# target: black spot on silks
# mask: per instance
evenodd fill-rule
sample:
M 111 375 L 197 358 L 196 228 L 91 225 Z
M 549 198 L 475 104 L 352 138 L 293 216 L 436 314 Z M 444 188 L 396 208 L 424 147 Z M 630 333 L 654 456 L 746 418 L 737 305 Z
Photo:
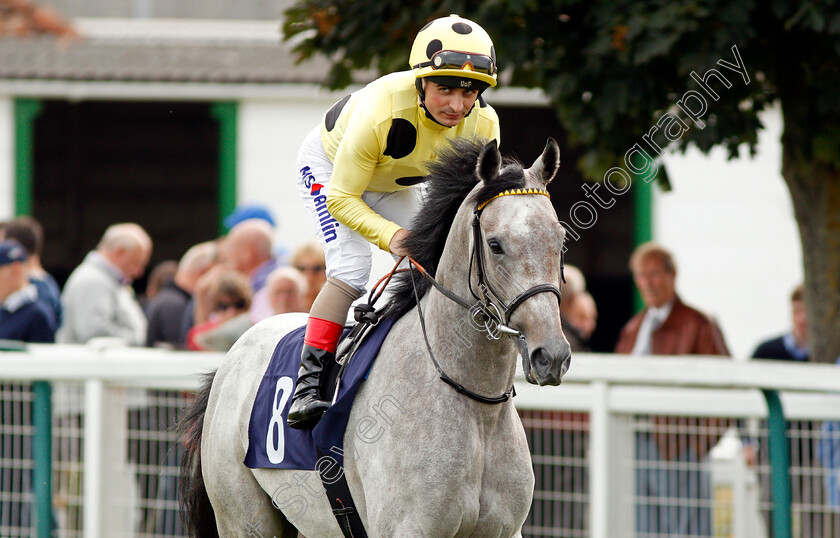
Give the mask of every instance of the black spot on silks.
M 437 39 L 433 39 L 435 40 L 431 40 L 427 46 L 426 53 L 427 58 L 431 59 L 434 54 L 442 50 L 443 46 L 441 41 Z
M 398 185 L 403 186 L 410 186 L 418 184 L 427 180 L 427 176 L 413 176 L 409 177 L 404 177 L 396 179 L 395 181 Z
M 400 118 L 395 118 L 393 121 L 388 133 L 386 147 L 384 151 L 384 155 L 390 156 L 395 159 L 399 159 L 408 156 L 413 150 L 416 144 L 417 136 L 417 131 L 414 125 L 410 121 Z
M 471 33 L 473 30 L 471 26 L 465 23 L 457 22 L 452 25 L 452 30 L 459 34 L 464 35 Z
M 328 132 L 334 128 L 343 108 L 346 104 L 349 99 L 350 99 L 351 95 L 347 95 L 339 101 L 333 105 L 327 113 L 325 117 L 325 126 Z

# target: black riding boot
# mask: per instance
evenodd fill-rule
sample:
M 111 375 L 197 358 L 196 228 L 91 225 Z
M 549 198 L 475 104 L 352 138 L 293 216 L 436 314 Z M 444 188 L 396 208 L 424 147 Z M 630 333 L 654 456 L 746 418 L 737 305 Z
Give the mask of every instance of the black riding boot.
M 322 399 L 321 390 L 321 374 L 325 365 L 328 360 L 334 360 L 334 354 L 330 352 L 308 345 L 303 345 L 300 369 L 287 420 L 289 427 L 297 429 L 306 429 L 314 427 L 323 414 L 331 406 L 330 402 Z

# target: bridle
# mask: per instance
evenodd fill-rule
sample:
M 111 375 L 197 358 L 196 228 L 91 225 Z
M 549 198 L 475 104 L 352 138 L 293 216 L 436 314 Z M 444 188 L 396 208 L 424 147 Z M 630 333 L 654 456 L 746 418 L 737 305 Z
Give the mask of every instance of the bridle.
M 558 287 L 550 284 L 540 284 L 532 287 L 521 293 L 508 304 L 504 302 L 490 281 L 485 278 L 485 267 L 483 237 L 480 221 L 480 217 L 485 207 L 492 201 L 502 196 L 517 195 L 540 194 L 550 198 L 548 191 L 535 188 L 507 190 L 493 197 L 479 205 L 475 211 L 472 225 L 473 233 L 473 250 L 471 256 L 470 272 L 468 276 L 470 290 L 474 298 L 480 302 L 483 313 L 498 325 L 498 332 L 491 331 L 491 327 L 487 327 L 488 336 L 498 340 L 500 333 L 522 336 L 520 332 L 510 327 L 509 322 L 514 311 L 527 299 L 539 293 L 549 292 L 555 294 L 559 304 L 561 300 L 561 292 Z M 473 261 L 475 266 L 480 296 L 472 288 L 472 273 Z M 561 250 L 561 279 L 565 282 L 563 271 L 564 262 Z
M 509 189 L 478 205 L 475 210 L 472 225 L 474 241 L 470 259 L 470 266 L 467 277 L 470 290 L 476 302 L 470 303 L 442 285 L 412 258 L 408 259 L 409 267 L 412 271 L 417 270 L 439 291 L 448 298 L 469 311 L 474 327 L 485 330 L 489 339 L 498 340 L 503 335 L 514 338 L 521 356 L 526 380 L 533 384 L 537 384 L 530 371 L 530 365 L 526 338 L 522 332 L 510 326 L 509 321 L 514 311 L 529 298 L 541 293 L 552 293 L 556 295 L 559 304 L 561 300 L 561 293 L 558 287 L 551 284 L 539 284 L 524 291 L 507 304 L 503 301 L 493 285 L 486 277 L 483 242 L 480 218 L 485 207 L 492 201 L 499 197 L 513 195 L 543 195 L 551 198 L 546 190 L 535 188 Z M 474 400 L 488 404 L 498 404 L 507 401 L 515 392 L 513 386 L 500 396 L 490 397 L 473 392 L 455 381 L 445 373 L 436 359 L 429 343 L 419 297 L 415 282 L 412 276 L 412 282 L 425 343 L 432 361 L 440 376 L 441 380 L 453 387 L 456 391 Z M 478 293 L 473 289 L 472 282 L 473 266 L 476 271 Z M 561 252 L 561 279 L 565 282 L 563 271 L 563 256 Z

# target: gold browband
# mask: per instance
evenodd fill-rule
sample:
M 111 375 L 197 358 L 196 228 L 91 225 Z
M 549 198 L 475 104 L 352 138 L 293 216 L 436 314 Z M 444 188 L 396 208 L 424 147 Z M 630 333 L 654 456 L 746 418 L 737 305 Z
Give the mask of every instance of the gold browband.
M 538 194 L 540 194 L 550 198 L 550 194 L 547 190 L 538 188 L 522 188 L 518 189 L 506 190 L 487 200 L 477 207 L 477 211 L 481 211 L 488 204 L 493 200 L 500 197 L 511 195 Z

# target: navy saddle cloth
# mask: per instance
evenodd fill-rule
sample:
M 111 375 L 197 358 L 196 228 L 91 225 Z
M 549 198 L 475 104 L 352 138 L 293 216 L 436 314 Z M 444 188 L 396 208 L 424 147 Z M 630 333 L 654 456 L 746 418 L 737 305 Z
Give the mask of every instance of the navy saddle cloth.
M 258 389 L 249 423 L 249 444 L 244 463 L 248 468 L 263 468 L 315 470 L 319 455 L 328 454 L 341 465 L 343 461 L 343 438 L 353 401 L 361 384 L 367 377 L 374 359 L 396 318 L 388 317 L 375 326 L 347 365 L 341 380 L 338 398 L 322 417 L 314 429 L 302 430 L 288 428 L 286 421 L 298 373 L 305 330 L 303 326 L 287 334 L 277 345 Z

